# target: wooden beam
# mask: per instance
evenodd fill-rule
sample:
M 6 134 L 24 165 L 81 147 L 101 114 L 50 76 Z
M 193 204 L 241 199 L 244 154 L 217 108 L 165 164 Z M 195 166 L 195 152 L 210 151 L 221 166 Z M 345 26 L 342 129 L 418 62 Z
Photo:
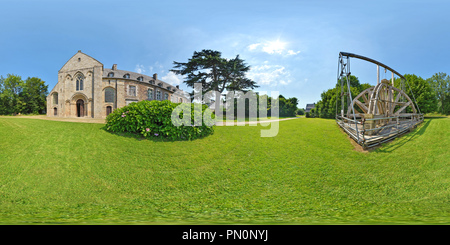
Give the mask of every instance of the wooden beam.
M 358 106 L 365 114 L 368 113 L 368 109 L 361 101 L 357 100 L 356 101 L 356 105 L 358 105 Z
M 408 106 L 412 103 L 411 102 L 407 102 L 404 106 L 399 109 L 393 114 L 398 115 L 400 115 L 398 114 Z

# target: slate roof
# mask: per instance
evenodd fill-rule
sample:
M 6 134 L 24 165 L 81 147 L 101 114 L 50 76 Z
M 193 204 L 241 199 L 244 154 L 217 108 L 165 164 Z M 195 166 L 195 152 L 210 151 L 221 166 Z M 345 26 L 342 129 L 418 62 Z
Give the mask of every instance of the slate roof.
M 315 108 L 315 103 L 311 104 L 307 104 L 305 110 L 305 112 L 310 112 L 311 109 Z
M 118 79 L 129 80 L 151 84 L 158 86 L 161 82 L 163 90 L 164 89 L 169 90 L 172 92 L 179 90 L 174 86 L 158 79 L 155 80 L 153 77 L 146 75 L 134 72 L 122 70 L 104 69 L 103 72 L 103 78 L 110 79 Z M 114 72 L 114 77 L 108 77 L 108 74 L 112 72 L 113 74 Z M 130 78 L 124 78 L 125 74 L 130 74 Z M 140 77 L 144 77 L 142 81 L 138 81 L 139 76 Z

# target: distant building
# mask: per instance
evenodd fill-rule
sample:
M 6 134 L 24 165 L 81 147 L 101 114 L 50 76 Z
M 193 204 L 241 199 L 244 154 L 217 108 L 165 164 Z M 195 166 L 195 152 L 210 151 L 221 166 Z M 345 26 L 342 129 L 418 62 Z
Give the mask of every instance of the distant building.
M 308 112 L 310 112 L 310 110 L 315 108 L 315 103 L 311 104 L 307 104 L 305 109 L 305 113 Z

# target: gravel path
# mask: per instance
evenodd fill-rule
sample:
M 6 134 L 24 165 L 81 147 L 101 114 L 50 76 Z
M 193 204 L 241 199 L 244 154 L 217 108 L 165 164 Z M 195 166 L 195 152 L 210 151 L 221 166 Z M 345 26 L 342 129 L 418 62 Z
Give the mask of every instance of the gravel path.
M 297 119 L 300 117 L 295 117 L 291 118 L 276 119 L 270 120 L 258 121 L 240 122 L 233 122 L 229 125 L 238 125 L 255 124 L 269 122 L 281 121 L 288 120 Z M 230 126 L 225 122 L 218 122 L 217 121 L 216 126 Z

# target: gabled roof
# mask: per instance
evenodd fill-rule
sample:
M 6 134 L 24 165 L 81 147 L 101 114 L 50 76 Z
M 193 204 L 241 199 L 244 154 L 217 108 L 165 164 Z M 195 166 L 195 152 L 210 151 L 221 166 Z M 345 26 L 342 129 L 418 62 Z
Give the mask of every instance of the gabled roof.
M 70 66 L 70 65 L 72 62 L 76 64 L 75 62 L 78 62 L 78 58 L 83 59 L 84 59 L 82 63 L 87 68 L 89 68 L 95 66 L 103 66 L 103 64 L 94 58 L 86 54 L 81 52 L 81 50 L 79 50 L 76 54 L 71 57 L 62 67 L 59 71 L 60 72 L 66 70 L 64 69 L 68 70 L 66 71 L 73 70 Z M 78 63 L 76 69 L 83 69 Z M 87 60 L 87 61 L 85 60 L 86 58 Z

